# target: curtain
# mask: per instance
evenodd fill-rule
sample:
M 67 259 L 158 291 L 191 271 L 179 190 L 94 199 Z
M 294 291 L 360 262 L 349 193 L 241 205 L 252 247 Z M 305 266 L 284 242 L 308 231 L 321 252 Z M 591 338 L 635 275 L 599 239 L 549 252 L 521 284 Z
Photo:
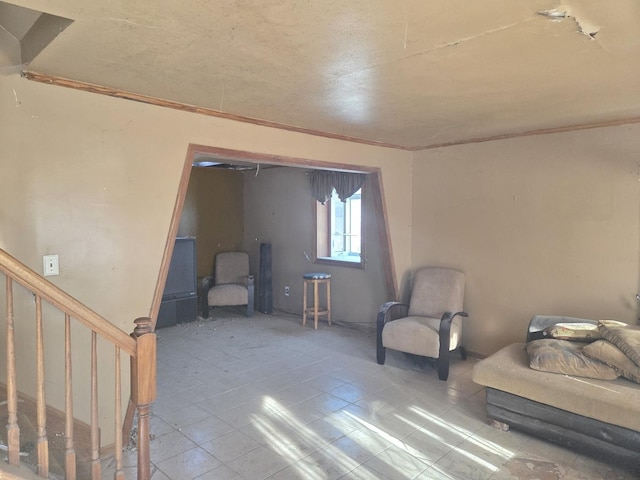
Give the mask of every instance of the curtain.
M 335 172 L 331 172 L 333 180 L 332 184 L 336 191 L 341 201 L 344 202 L 362 187 L 366 179 L 366 175 L 357 173 Z
M 312 196 L 319 202 L 324 205 L 327 200 L 331 197 L 332 189 L 333 189 L 331 175 L 332 172 L 316 170 L 309 175 Z
M 366 174 L 333 171 L 315 170 L 310 175 L 310 180 L 312 195 L 317 201 L 324 205 L 327 200 L 331 197 L 332 190 L 335 189 L 341 201 L 344 202 L 357 191 L 362 187 L 366 179 Z

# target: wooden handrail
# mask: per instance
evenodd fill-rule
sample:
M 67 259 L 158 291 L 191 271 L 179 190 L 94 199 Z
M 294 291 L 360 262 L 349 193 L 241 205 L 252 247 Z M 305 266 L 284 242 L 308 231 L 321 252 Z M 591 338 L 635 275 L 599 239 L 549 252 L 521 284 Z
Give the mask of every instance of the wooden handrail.
M 63 312 L 68 314 L 101 336 L 119 347 L 131 356 L 136 356 L 136 342 L 133 338 L 116 326 L 53 284 L 0 248 L 0 270 L 13 280 L 49 302 Z
M 73 437 L 73 418 L 70 322 L 72 317 L 91 330 L 91 386 L 90 390 L 91 416 L 91 458 L 90 462 L 91 478 L 96 480 L 101 477 L 100 428 L 98 410 L 98 358 L 97 343 L 98 335 L 115 346 L 115 429 L 116 467 L 115 478 L 123 480 L 122 459 L 123 438 L 130 427 L 128 423 L 122 424 L 121 352 L 129 354 L 131 365 L 131 386 L 129 406 L 135 409 L 138 415 L 138 480 L 149 480 L 151 473 L 150 464 L 149 425 L 150 407 L 156 396 L 156 338 L 151 319 L 147 317 L 137 318 L 134 322 L 136 326 L 131 336 L 4 251 L 0 248 L 0 273 L 6 274 L 7 330 L 7 430 L 9 462 L 13 465 L 19 465 L 20 430 L 17 421 L 17 400 L 15 356 L 13 284 L 19 283 L 34 295 L 36 324 L 36 373 L 37 467 L 38 475 L 49 478 L 49 448 L 46 425 L 46 412 L 43 319 L 42 298 L 63 313 L 65 317 L 65 479 L 76 480 L 76 454 Z M 132 421 L 133 411 L 126 418 Z

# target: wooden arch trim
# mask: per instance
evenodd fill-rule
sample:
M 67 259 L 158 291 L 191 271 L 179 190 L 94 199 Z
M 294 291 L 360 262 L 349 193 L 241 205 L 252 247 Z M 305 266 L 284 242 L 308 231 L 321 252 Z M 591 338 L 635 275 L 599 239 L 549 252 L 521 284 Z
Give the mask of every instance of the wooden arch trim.
M 220 158 L 226 162 L 241 161 L 291 167 L 306 168 L 313 168 L 359 172 L 370 174 L 370 183 L 372 188 L 374 212 L 376 219 L 383 271 L 385 288 L 388 299 L 396 300 L 398 296 L 398 290 L 390 235 L 383 186 L 381 168 L 371 167 L 268 154 L 200 145 L 190 144 L 187 151 L 171 220 L 149 317 L 153 319 L 155 328 L 174 245 L 174 240 L 178 231 L 180 219 L 184 206 L 192 165 L 197 155 L 205 155 L 209 157 Z

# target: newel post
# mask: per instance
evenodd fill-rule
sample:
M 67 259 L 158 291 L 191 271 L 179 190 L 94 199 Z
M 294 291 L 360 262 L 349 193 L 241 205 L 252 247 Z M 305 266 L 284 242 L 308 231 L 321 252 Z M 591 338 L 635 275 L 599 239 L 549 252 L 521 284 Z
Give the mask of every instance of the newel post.
M 149 480 L 151 475 L 150 468 L 149 423 L 150 406 L 156 397 L 156 335 L 151 326 L 151 319 L 143 317 L 135 319 L 136 326 L 132 335 L 137 343 L 136 356 L 131 358 L 131 398 L 136 407 L 138 415 L 138 458 L 137 464 L 138 480 Z

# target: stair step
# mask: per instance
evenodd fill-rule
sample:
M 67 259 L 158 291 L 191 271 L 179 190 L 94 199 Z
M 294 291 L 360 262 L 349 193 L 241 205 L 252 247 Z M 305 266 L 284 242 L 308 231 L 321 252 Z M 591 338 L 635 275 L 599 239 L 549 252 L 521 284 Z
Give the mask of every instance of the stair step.
M 30 468 L 24 464 L 17 467 L 10 465 L 4 461 L 0 461 L 0 478 L 8 480 L 42 480 L 42 477 L 38 476 L 35 471 Z
M 18 404 L 18 423 L 20 430 L 20 451 L 28 455 L 21 457 L 22 466 L 30 471 L 34 471 L 37 464 L 37 430 L 35 426 L 36 410 L 36 401 L 20 394 Z M 49 455 L 49 468 L 50 478 L 64 478 L 65 459 L 64 416 L 59 410 L 47 407 L 47 432 Z M 74 440 L 77 459 L 76 462 L 77 478 L 90 478 L 90 429 L 86 424 L 76 421 L 74 425 Z M 6 394 L 6 386 L 0 383 L 0 404 L 4 408 L 0 408 L 0 425 L 7 425 Z M 0 429 L 0 441 L 6 446 L 6 429 Z M 10 465 L 0 460 L 0 472 L 3 472 L 2 467 Z M 4 478 L 0 473 L 0 479 Z

